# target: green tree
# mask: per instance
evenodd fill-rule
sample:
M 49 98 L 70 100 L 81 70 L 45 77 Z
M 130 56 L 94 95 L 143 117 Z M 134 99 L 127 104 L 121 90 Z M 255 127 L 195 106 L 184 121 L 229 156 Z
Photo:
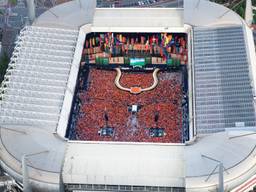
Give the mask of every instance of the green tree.
M 17 0 L 8 0 L 8 4 L 12 6 L 15 6 L 17 4 Z
M 9 61 L 10 61 L 6 53 L 5 53 L 1 56 L 0 61 L 0 82 L 2 82 L 4 78 L 4 76 L 8 67 Z
M 241 4 L 234 8 L 234 11 L 237 13 L 243 18 L 245 17 L 245 3 L 241 3 Z
M 246 2 L 247 1 L 243 0 L 238 1 L 240 0 L 235 1 L 233 0 L 233 2 L 230 0 L 211 0 L 211 1 L 221 4 L 229 5 L 230 7 L 228 8 L 231 8 L 243 18 L 245 17 L 245 14 Z M 253 11 L 254 15 L 255 14 L 253 18 L 253 23 L 256 23 L 256 11 Z M 255 7 L 256 5 L 256 0 L 252 0 L 252 3 Z

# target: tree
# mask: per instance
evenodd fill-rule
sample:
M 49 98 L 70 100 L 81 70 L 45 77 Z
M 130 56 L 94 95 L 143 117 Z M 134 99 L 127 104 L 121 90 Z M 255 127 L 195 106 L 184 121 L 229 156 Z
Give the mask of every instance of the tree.
M 4 78 L 4 76 L 8 67 L 9 61 L 10 61 L 6 53 L 5 53 L 1 56 L 0 61 L 0 82 L 2 82 Z
M 17 0 L 8 0 L 8 4 L 13 7 L 14 6 L 17 4 Z
M 229 8 L 231 8 L 243 18 L 245 17 L 245 15 L 246 1 L 244 0 L 210 0 L 212 1 L 220 4 L 229 5 Z M 253 11 L 254 15 L 253 19 L 253 23 L 256 23 L 256 11 Z M 256 0 L 252 0 L 252 5 L 255 6 L 256 6 Z M 236 7 L 233 7 L 234 6 Z

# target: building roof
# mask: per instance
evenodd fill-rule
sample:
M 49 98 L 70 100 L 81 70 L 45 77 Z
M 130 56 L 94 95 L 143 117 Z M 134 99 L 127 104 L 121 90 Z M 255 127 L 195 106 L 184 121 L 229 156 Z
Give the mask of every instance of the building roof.
M 196 103 L 195 108 L 197 117 L 196 120 L 196 124 L 198 133 L 211 133 L 221 131 L 223 131 L 228 128 L 251 127 L 255 127 L 255 115 L 253 89 L 249 73 L 250 64 L 247 58 L 247 53 L 246 44 L 244 38 L 246 34 L 242 26 L 216 28 L 208 27 L 201 28 L 197 27 L 194 28 L 194 58 Z
M 151 186 L 180 187 L 185 187 L 184 177 L 185 179 L 184 158 L 184 145 L 165 145 L 143 144 L 135 143 L 131 144 L 127 143 L 102 143 L 92 142 L 88 143 L 70 142 L 68 145 L 63 170 L 63 179 L 64 183 L 74 184 L 79 183 L 115 185 Z
M 21 31 L 8 68 L 3 85 L 2 91 L 4 93 L 2 97 L 0 115 L 1 126 L 10 125 L 26 125 L 40 127 L 43 129 L 47 129 L 52 132 L 56 131 L 63 102 L 72 61 L 78 33 L 77 31 L 57 29 L 50 29 L 35 27 L 26 27 Z
M 238 15 L 224 6 L 203 0 L 201 1 L 196 1 L 188 0 L 184 1 L 184 20 L 183 17 L 183 8 L 108 8 L 96 8 L 96 1 L 92 0 L 85 0 L 83 1 L 73 1 L 62 4 L 51 9 L 42 14 L 34 23 L 34 25 L 73 28 L 77 29 L 86 24 L 93 23 L 94 27 L 104 26 L 135 27 L 169 27 L 180 26 L 183 22 L 192 26 L 235 25 L 242 25 L 242 20 L 239 15 Z M 172 17 L 168 17 L 171 13 Z
M 3 166 L 11 167 L 16 174 L 16 179 L 22 182 L 21 175 L 21 167 L 20 165 L 22 156 L 44 151 L 48 152 L 29 158 L 29 170 L 32 175 L 32 180 L 54 184 L 58 186 L 66 142 L 58 138 L 56 132 L 58 126 L 66 91 L 77 40 L 78 32 L 74 30 L 33 27 L 26 27 L 21 31 L 3 83 L 1 89 L 2 97 L 0 102 L 1 106 L 0 113 L 1 144 L 4 149 L 1 154 Z
M 218 162 L 213 161 L 202 156 L 203 155 L 214 159 L 222 162 L 226 170 L 224 173 L 225 182 L 225 186 L 232 188 L 240 184 L 244 179 L 249 178 L 255 173 L 256 169 L 256 162 L 255 158 L 256 150 L 255 139 L 256 141 L 256 136 L 254 131 L 245 131 L 233 130 L 231 131 L 223 132 L 202 137 L 198 138 L 198 140 L 195 144 L 191 145 L 185 147 L 185 154 L 184 158 L 186 163 L 186 187 L 188 191 L 195 192 L 200 188 L 205 188 L 201 191 L 207 191 L 214 188 L 218 182 L 218 169 L 214 171 L 214 170 L 218 164 Z M 211 177 L 208 179 L 206 178 Z
M 224 26 L 231 25 L 241 25 L 243 21 L 242 22 L 242 18 L 239 15 L 227 8 L 222 5 L 218 4 L 205 0 L 185 0 L 184 3 L 184 19 L 185 23 L 194 26 L 207 26 L 217 26 L 226 25 Z
M 111 144 L 80 142 L 69 142 L 62 138 L 65 134 L 65 129 L 67 125 L 80 59 L 83 42 L 86 33 L 103 26 L 108 30 L 112 23 L 118 31 L 133 29 L 141 25 L 141 29 L 159 31 L 171 30 L 178 31 L 177 25 L 181 22 L 182 18 L 175 24 L 164 21 L 168 16 L 161 13 L 159 18 L 154 18 L 153 26 L 149 27 L 149 22 L 143 23 L 146 19 L 143 13 L 150 18 L 157 17 L 155 10 L 143 9 L 122 9 L 126 13 L 121 16 L 121 9 L 95 9 L 97 3 L 92 0 L 68 2 L 50 9 L 36 20 L 33 27 L 28 27 L 21 33 L 2 89 L 5 93 L 2 97 L 0 115 L 1 129 L 1 165 L 13 176 L 21 182 L 21 159 L 24 154 L 40 153 L 30 158 L 28 163 L 30 178 L 33 186 L 42 191 L 59 191 L 60 181 L 60 176 L 63 172 L 64 183 L 82 183 L 89 184 L 96 183 L 142 185 L 148 185 L 154 181 L 156 185 L 181 187 L 186 185 L 189 191 L 208 191 L 216 188 L 218 175 L 214 173 L 210 180 L 205 183 L 206 175 L 212 171 L 214 163 L 201 158 L 201 153 L 223 161 L 225 167 L 229 168 L 230 173 L 238 173 L 236 174 L 225 175 L 225 182 L 231 187 L 237 185 L 255 173 L 254 143 L 256 139 L 255 135 L 247 136 L 235 139 L 230 139 L 226 132 L 200 137 L 195 142 L 185 146 L 168 145 L 136 144 Z M 244 22 L 238 15 L 224 7 L 207 1 L 186 0 L 184 8 L 184 23 L 195 27 L 205 27 L 238 26 L 246 28 L 244 38 L 246 46 L 250 53 L 246 54 L 250 64 L 255 65 L 255 55 L 250 52 L 254 49 L 253 41 Z M 163 13 L 168 14 L 175 12 L 177 17 L 181 10 L 163 9 Z M 233 132 L 240 135 L 247 134 L 246 129 Z M 135 24 L 133 23 L 137 17 L 139 22 Z M 123 24 L 126 17 L 128 19 L 126 25 Z M 78 29 L 83 25 L 79 34 Z M 104 13 L 109 17 L 102 17 Z
M 64 3 L 52 8 L 44 13 L 38 18 L 37 18 L 33 24 L 33 25 L 49 27 L 58 27 L 63 28 L 74 29 L 78 30 L 82 25 L 88 24 L 92 22 L 96 6 L 96 1 L 94 0 L 80 0 L 82 1 L 76 0 L 78 1 L 71 1 Z

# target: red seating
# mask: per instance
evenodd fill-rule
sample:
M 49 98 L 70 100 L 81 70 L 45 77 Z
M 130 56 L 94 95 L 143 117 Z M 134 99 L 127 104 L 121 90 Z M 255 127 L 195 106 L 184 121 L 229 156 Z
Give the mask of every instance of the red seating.
M 150 142 L 173 143 L 181 142 L 182 131 L 182 110 L 181 106 L 182 98 L 182 90 L 181 73 L 177 72 L 168 73 L 164 72 L 159 72 L 159 85 L 153 90 L 148 92 L 144 92 L 138 95 L 134 95 L 120 90 L 115 86 L 114 81 L 116 75 L 116 71 L 108 71 L 96 69 L 91 69 L 89 75 L 88 82 L 89 86 L 87 91 L 80 92 L 79 96 L 81 101 L 81 107 L 76 130 L 78 139 L 90 141 L 116 141 L 139 142 Z M 152 84 L 152 73 L 131 73 L 125 72 L 120 83 L 128 87 L 138 85 L 136 86 L 147 87 Z M 154 120 L 154 115 L 157 110 L 159 115 L 158 127 L 165 129 L 166 136 L 162 137 L 150 137 L 149 132 L 149 128 L 156 126 Z M 114 137 L 103 137 L 98 134 L 98 131 L 105 126 L 104 114 L 106 109 L 108 117 L 108 126 L 113 127 L 114 129 Z M 131 113 L 128 110 L 128 106 L 133 104 L 138 104 L 142 106 L 141 110 L 137 114 L 137 121 L 132 121 Z

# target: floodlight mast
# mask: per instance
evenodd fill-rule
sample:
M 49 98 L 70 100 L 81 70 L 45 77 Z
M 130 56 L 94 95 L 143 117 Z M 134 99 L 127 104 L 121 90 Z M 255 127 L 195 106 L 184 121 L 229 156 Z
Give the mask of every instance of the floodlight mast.
M 201 155 L 202 158 L 204 158 L 208 159 L 217 163 L 217 165 L 214 169 L 209 175 L 206 180 L 207 182 L 211 176 L 217 168 L 218 166 L 219 168 L 219 177 L 218 188 L 218 192 L 224 192 L 224 177 L 223 173 L 225 169 L 222 162 L 211 157 L 209 157 L 205 155 Z
M 26 192 L 32 192 L 31 186 L 29 182 L 29 174 L 28 170 L 27 163 L 29 157 L 39 155 L 45 153 L 49 153 L 49 151 L 43 151 L 39 152 L 30 154 L 24 154 L 22 157 L 22 168 L 23 184 L 23 191 Z
M 27 155 L 23 155 L 22 158 L 22 167 L 23 183 L 23 190 L 27 192 L 32 192 L 31 185 L 30 187 L 29 180 L 28 169 L 26 161 L 27 161 L 26 156 Z
M 253 22 L 253 9 L 254 9 L 252 5 L 252 1 L 250 0 L 246 0 L 246 5 L 245 16 L 245 20 L 248 25 L 251 26 Z
M 218 192 L 224 192 L 224 178 L 223 174 L 224 170 L 223 164 L 221 161 L 219 164 L 219 183 Z
M 26 1 L 28 8 L 28 15 L 30 23 L 31 25 L 35 19 L 36 16 L 35 11 L 35 4 L 34 0 L 26 0 Z

